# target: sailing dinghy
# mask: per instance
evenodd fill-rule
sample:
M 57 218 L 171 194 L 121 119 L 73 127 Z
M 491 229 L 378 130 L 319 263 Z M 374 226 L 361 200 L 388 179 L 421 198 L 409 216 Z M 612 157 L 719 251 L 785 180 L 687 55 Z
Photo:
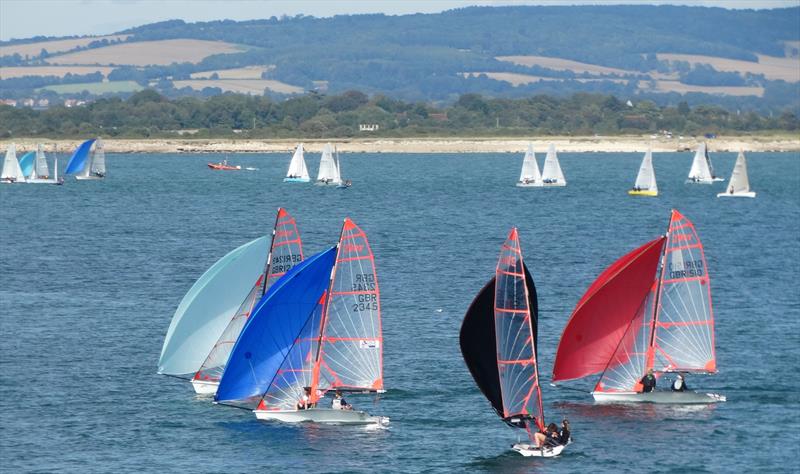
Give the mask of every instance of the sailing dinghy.
M 757 194 L 750 190 L 746 159 L 744 154 L 741 150 L 737 157 L 731 177 L 727 188 L 725 192 L 717 194 L 717 197 L 745 197 L 754 198 Z
M 294 266 L 303 260 L 302 243 L 295 220 L 284 208 L 279 208 L 272 234 L 272 240 L 266 262 L 266 266 L 247 296 L 237 310 L 213 347 L 200 368 L 194 375 L 192 379 L 192 386 L 197 394 L 211 395 L 215 393 L 232 349 L 253 309 L 272 285 Z
M 691 221 L 673 209 L 667 233 L 624 255 L 600 274 L 577 304 L 565 328 L 558 346 L 553 372 L 553 382 L 577 379 L 600 373 L 600 377 L 591 393 L 597 402 L 640 402 L 682 404 L 704 404 L 726 401 L 725 396 L 689 391 L 680 392 L 659 390 L 643 393 L 640 380 L 652 368 L 657 379 L 669 373 L 711 374 L 717 371 L 714 343 L 714 323 L 709 277 L 702 244 Z
M 25 178 L 29 179 L 31 175 L 34 171 L 33 169 L 36 156 L 36 151 L 29 151 L 19 158 L 19 165 Z
M 517 229 L 513 227 L 501 250 L 494 277 L 482 288 L 469 307 L 463 321 L 460 333 L 460 347 L 465 362 L 476 383 L 501 419 L 510 426 L 526 430 L 532 442 L 534 438 L 533 432 L 544 431 L 545 425 L 537 361 L 538 309 L 536 290 L 532 276 L 524 264 Z M 559 455 L 566 445 L 537 447 L 528 443 L 517 443 L 511 448 L 524 456 L 550 457 Z
M 0 183 L 10 184 L 13 183 L 21 183 L 25 182 L 25 177 L 16 156 L 16 149 L 15 144 L 10 144 L 7 149 L 4 159 L 2 170 L 0 174 Z
M 542 174 L 542 186 L 566 186 L 566 182 L 559 162 L 554 144 L 550 144 L 548 150 L 543 167 Z
M 706 142 L 701 142 L 694 156 L 690 171 L 686 182 L 690 183 L 711 184 L 717 181 L 723 181 L 725 178 L 714 176 L 714 169 L 709 155 L 707 149 Z
M 58 160 L 55 156 L 54 169 L 54 174 L 52 178 L 49 175 L 49 169 L 43 147 L 40 143 L 35 153 L 35 157 L 31 169 L 30 175 L 26 182 L 32 184 L 63 184 L 63 178 L 59 179 L 58 176 Z
M 325 185 L 338 186 L 342 184 L 341 178 L 336 160 L 334 158 L 331 146 L 330 144 L 326 144 L 321 155 L 318 175 L 315 184 L 320 185 Z
M 383 392 L 382 341 L 380 299 L 373 255 L 365 233 L 349 219 L 345 219 L 338 245 L 306 259 L 281 278 L 265 296 L 247 322 L 232 352 L 215 397 L 216 402 L 253 408 L 257 419 L 294 423 L 301 422 L 384 425 L 389 422 L 388 418 L 369 414 L 361 410 L 335 408 L 323 400 L 327 391 L 358 392 Z M 308 402 L 310 409 L 300 409 L 300 400 Z
M 301 142 L 297 147 L 292 157 L 286 177 L 284 178 L 284 182 L 310 182 L 310 178 L 304 158 L 304 152 L 303 145 Z
M 75 151 L 69 160 L 64 174 L 74 174 L 77 180 L 97 180 L 102 179 L 106 176 L 105 156 L 103 144 L 100 139 L 89 139 L 82 143 Z M 91 151 L 94 144 L 95 146 L 94 152 Z
M 658 190 L 652 159 L 652 153 L 649 147 L 641 163 L 633 189 L 628 191 L 628 195 L 645 196 L 658 196 Z
M 542 177 L 539 170 L 537 161 L 534 152 L 532 143 L 529 146 L 524 157 L 520 177 L 516 185 L 519 187 L 539 187 L 543 186 Z
M 346 189 L 353 185 L 351 179 L 343 180 L 341 177 L 340 159 L 339 155 L 338 150 L 335 149 L 335 157 L 337 173 L 339 177 L 339 183 L 336 188 L 342 189 Z

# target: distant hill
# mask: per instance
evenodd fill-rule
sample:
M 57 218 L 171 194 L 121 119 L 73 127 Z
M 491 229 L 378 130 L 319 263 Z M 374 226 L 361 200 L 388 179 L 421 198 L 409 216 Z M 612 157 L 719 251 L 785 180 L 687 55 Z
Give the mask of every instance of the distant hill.
M 47 94 L 54 84 L 77 83 L 91 75 L 92 81 L 132 81 L 155 88 L 168 96 L 217 94 L 226 90 L 256 94 L 284 94 L 310 90 L 335 93 L 353 89 L 402 99 L 452 102 L 465 93 L 478 93 L 500 97 L 517 97 L 543 94 L 563 96 L 577 92 L 597 92 L 650 99 L 663 104 L 714 102 L 729 107 L 765 110 L 800 109 L 800 7 L 769 10 L 738 10 L 675 6 L 528 6 L 520 7 L 471 7 L 439 13 L 396 16 L 376 15 L 342 15 L 331 18 L 301 16 L 237 22 L 229 20 L 191 24 L 176 20 L 146 25 L 90 41 L 68 40 L 0 43 L 0 65 L 14 68 L 0 71 L 3 97 L 19 98 L 27 94 Z M 115 69 L 99 69 L 84 77 L 87 66 Z M 22 67 L 32 67 L 28 78 Z M 179 49 L 193 42 L 200 46 Z M 70 41 L 78 46 L 64 50 Z

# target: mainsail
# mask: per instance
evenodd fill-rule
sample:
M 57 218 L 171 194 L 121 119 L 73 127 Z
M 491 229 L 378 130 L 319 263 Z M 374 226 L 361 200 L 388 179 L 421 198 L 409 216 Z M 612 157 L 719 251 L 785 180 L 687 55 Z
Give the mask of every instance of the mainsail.
M 265 268 L 217 341 L 199 370 L 195 373 L 194 380 L 217 382 L 221 377 L 233 347 L 254 307 L 272 285 L 294 266 L 303 260 L 302 244 L 295 220 L 285 209 L 279 208 L 272 234 L 272 240 Z
M 0 174 L 0 179 L 9 182 L 24 182 L 25 178 L 16 156 L 16 149 L 14 144 L 10 144 L 7 149 L 4 160 L 2 170 Z
M 303 145 L 301 142 L 297 147 L 292 157 L 286 177 L 287 180 L 309 181 L 310 179 L 304 158 L 304 152 Z
M 337 185 L 341 183 L 341 179 L 339 175 L 338 168 L 333 156 L 331 146 L 330 144 L 326 144 L 321 156 L 317 179 L 317 183 L 324 184 L 330 184 Z
M 542 175 L 542 179 L 545 184 L 558 184 L 565 185 L 566 183 L 565 179 L 558 160 L 556 149 L 554 144 L 550 144 L 548 150 L 543 167 Z
M 35 177 L 40 179 L 49 178 L 49 169 L 43 147 L 40 143 L 37 147 L 35 161 L 35 165 L 33 171 L 35 173 Z
M 714 179 L 713 168 L 707 150 L 706 142 L 702 142 L 698 147 L 694 156 L 690 171 L 688 177 L 689 181 L 702 182 L 712 182 Z
M 750 192 L 749 179 L 748 177 L 746 159 L 744 153 L 740 150 L 728 186 L 725 192 L 729 194 L 746 193 Z
M 534 152 L 532 143 L 529 146 L 524 157 L 519 182 L 521 184 L 541 185 L 542 179 Z
M 642 161 L 636 178 L 635 185 L 635 190 L 644 190 L 657 192 L 658 190 L 652 159 L 652 153 L 650 149 L 648 149 Z
M 96 139 L 89 139 L 82 143 L 75 151 L 68 161 L 64 174 L 79 174 L 88 175 L 89 168 L 85 166 L 90 154 L 91 148 Z
M 103 141 L 97 138 L 96 143 L 95 151 L 91 163 L 90 170 L 90 174 L 94 176 L 100 177 L 104 177 L 106 173 L 105 156 Z

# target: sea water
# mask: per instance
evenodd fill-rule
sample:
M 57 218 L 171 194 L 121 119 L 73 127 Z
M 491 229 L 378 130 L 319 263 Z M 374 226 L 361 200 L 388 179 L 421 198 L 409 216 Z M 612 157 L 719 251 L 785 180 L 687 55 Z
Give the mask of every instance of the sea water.
M 792 470 L 798 468 L 800 394 L 799 360 L 800 156 L 796 153 L 749 153 L 748 168 L 757 199 L 717 199 L 725 185 L 684 184 L 692 153 L 655 153 L 654 163 L 660 191 L 658 198 L 628 196 L 643 155 L 610 153 L 559 154 L 568 185 L 564 188 L 516 188 L 523 154 L 342 154 L 342 174 L 354 182 L 347 190 L 282 181 L 291 155 L 287 154 L 229 155 L 229 162 L 260 169 L 256 171 L 214 172 L 205 166 L 223 155 L 109 154 L 106 180 L 79 182 L 68 176 L 66 186 L 0 185 L 0 424 L 0 462 L 6 471 L 108 472 L 112 471 L 203 472 L 432 472 L 465 471 L 519 472 L 680 471 Z M 296 216 L 307 256 L 335 243 L 344 217 L 349 216 L 367 232 L 375 254 L 382 297 L 386 394 L 347 396 L 357 408 L 392 418 L 390 429 L 259 422 L 248 412 L 215 405 L 194 395 L 189 383 L 155 374 L 163 339 L 176 306 L 197 277 L 226 252 L 270 231 L 279 205 Z M 557 342 L 572 309 L 592 280 L 616 258 L 667 230 L 670 208 L 677 208 L 695 223 L 706 250 L 716 322 L 717 376 L 688 376 L 689 387 L 727 395 L 728 403 L 697 407 L 594 405 L 589 394 L 548 386 Z M 512 225 L 518 227 L 525 259 L 536 281 L 540 307 L 539 354 L 547 422 L 570 418 L 575 442 L 558 459 L 525 459 L 509 449 L 525 433 L 503 425 L 472 381 L 459 353 L 458 334 L 463 314 L 478 290 L 493 274 L 500 247 Z M 712 153 L 717 173 L 728 177 L 736 154 Z M 570 384 L 574 388 L 590 390 L 595 379 Z M 318 154 L 305 155 L 314 172 Z

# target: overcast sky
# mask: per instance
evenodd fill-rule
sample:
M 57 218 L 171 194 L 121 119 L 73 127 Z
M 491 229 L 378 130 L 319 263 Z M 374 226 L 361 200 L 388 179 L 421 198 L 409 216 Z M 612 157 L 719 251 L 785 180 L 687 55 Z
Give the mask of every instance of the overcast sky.
M 111 33 L 135 26 L 171 19 L 181 19 L 191 22 L 227 19 L 240 20 L 268 18 L 274 16 L 303 14 L 324 17 L 340 14 L 379 13 L 391 14 L 430 13 L 472 5 L 554 5 L 577 4 L 609 4 L 600 0 L 531 0 L 479 1 L 437 0 L 176 0 L 0 0 L 0 40 L 38 36 L 97 35 Z M 631 0 L 615 2 L 627 4 L 667 4 L 723 7 L 728 8 L 773 8 L 797 6 L 800 0 L 688 0 L 682 1 Z

